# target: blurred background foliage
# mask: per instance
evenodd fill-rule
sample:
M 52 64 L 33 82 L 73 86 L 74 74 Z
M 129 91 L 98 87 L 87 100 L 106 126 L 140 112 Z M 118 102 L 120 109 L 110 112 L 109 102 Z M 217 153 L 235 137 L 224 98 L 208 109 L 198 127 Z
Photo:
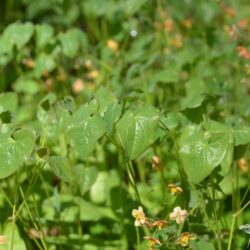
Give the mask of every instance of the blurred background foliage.
M 169 183 L 186 184 L 180 176 L 172 135 L 179 142 L 180 135 L 187 125 L 200 126 L 204 120 L 213 119 L 234 129 L 235 146 L 234 163 L 242 157 L 249 159 L 248 144 L 250 140 L 249 132 L 250 54 L 249 40 L 250 30 L 250 5 L 248 0 L 233 1 L 167 0 L 43 0 L 1 0 L 0 9 L 0 104 L 1 132 L 14 131 L 20 127 L 36 131 L 34 150 L 37 153 L 25 160 L 25 171 L 1 181 L 2 193 L 0 199 L 2 232 L 6 234 L 13 229 L 9 221 L 13 208 L 10 204 L 22 204 L 18 211 L 17 230 L 14 249 L 106 249 L 134 249 L 137 239 L 130 211 L 139 204 L 133 198 L 134 192 L 128 184 L 128 178 L 123 168 L 122 157 L 112 142 L 113 126 L 125 110 L 152 105 L 158 109 L 164 125 L 172 134 L 166 134 L 160 127 L 156 132 L 156 143 L 145 152 L 129 152 L 136 158 L 133 162 L 138 189 L 143 203 L 151 216 L 164 217 L 175 204 L 188 204 L 190 209 L 196 204 L 198 197 L 185 186 L 187 192 L 176 198 L 171 196 L 165 187 Z M 217 229 L 221 238 L 221 249 L 225 249 L 228 239 L 232 211 L 237 211 L 241 205 L 237 194 L 243 194 L 249 184 L 249 165 L 246 170 L 230 171 L 226 178 L 215 172 L 215 178 L 220 185 L 217 190 L 224 190 L 214 205 L 222 222 Z M 90 138 L 96 138 L 83 150 L 72 146 L 74 152 L 68 153 L 68 145 L 64 140 L 65 121 L 78 122 L 77 115 L 72 115 L 82 103 L 90 103 L 85 114 L 95 117 L 96 133 L 92 133 Z M 197 212 L 187 229 L 192 229 L 201 236 L 191 249 L 217 249 L 211 228 L 204 227 L 202 214 Z M 151 162 L 153 155 L 159 155 L 164 166 L 163 171 L 152 171 Z M 246 237 L 237 231 L 237 241 L 234 249 L 241 249 L 246 243 Z M 72 163 L 77 179 L 72 181 L 67 169 Z M 203 184 L 200 195 L 209 203 L 210 199 Z M 155 110 L 140 110 L 146 118 L 155 115 Z M 176 225 L 160 234 L 161 240 L 170 232 L 177 231 Z M 232 187 L 231 176 L 237 174 L 237 192 Z M 238 223 L 249 223 L 250 214 L 245 213 Z M 118 132 L 130 124 L 123 120 L 117 127 Z M 42 165 L 38 160 L 46 157 L 52 170 L 46 165 Z M 109 124 L 107 128 L 98 120 L 100 115 Z M 212 216 L 215 208 L 207 206 L 207 214 Z M 73 130 L 68 135 L 77 141 Z M 93 98 L 99 103 L 99 112 L 96 108 Z M 108 135 L 102 138 L 105 129 Z M 160 249 L 183 249 L 179 248 L 165 248 Z M 21 154 L 28 154 L 25 149 Z M 141 248 L 146 249 L 146 242 Z

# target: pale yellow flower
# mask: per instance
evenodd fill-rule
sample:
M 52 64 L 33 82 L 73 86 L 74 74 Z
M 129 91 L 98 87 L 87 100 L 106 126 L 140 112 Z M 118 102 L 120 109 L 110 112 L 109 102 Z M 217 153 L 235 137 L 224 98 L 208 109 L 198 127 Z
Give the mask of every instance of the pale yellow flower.
M 90 70 L 91 68 L 92 70 L 93 64 L 91 60 L 86 60 L 84 64 L 85 67 Z
M 139 209 L 133 209 L 132 211 L 132 215 L 135 219 L 135 223 L 134 224 L 135 226 L 139 226 L 143 225 L 146 221 L 146 219 L 145 215 L 143 211 L 143 209 L 140 205 L 138 208 Z
M 155 249 L 154 247 L 157 243 L 157 245 L 161 245 L 160 239 L 159 241 L 157 238 L 154 238 L 146 236 L 142 238 L 149 240 L 148 241 L 148 245 L 150 250 L 154 250 Z
M 175 207 L 172 213 L 171 212 L 169 216 L 171 220 L 175 220 L 177 224 L 183 224 L 185 220 L 188 216 L 188 214 L 187 210 L 182 210 L 181 207 Z
M 171 193 L 171 194 L 175 195 L 184 191 L 183 190 L 181 187 L 177 186 L 174 184 L 169 184 L 168 187 Z
M 112 39 L 108 39 L 110 40 L 107 40 L 106 44 L 108 48 L 115 52 L 117 52 L 119 50 L 119 46 L 118 42 Z
M 92 80 L 97 78 L 99 75 L 99 71 L 97 70 L 93 70 L 87 74 L 87 77 Z
M 195 240 L 196 238 L 196 236 L 188 232 L 183 232 L 177 239 L 175 242 L 175 244 L 177 244 L 183 247 L 187 247 L 189 244 L 190 240 Z

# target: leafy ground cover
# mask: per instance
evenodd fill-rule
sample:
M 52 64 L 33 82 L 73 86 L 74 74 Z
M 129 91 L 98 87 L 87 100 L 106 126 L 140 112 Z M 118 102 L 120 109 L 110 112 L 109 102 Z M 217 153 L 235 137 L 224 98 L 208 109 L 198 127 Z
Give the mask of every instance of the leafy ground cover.
M 208 250 L 247 249 L 250 229 L 249 159 L 250 125 L 250 48 L 249 44 L 250 26 L 250 1 L 215 1 L 185 0 L 181 1 L 111 0 L 32 0 L 3 0 L 0 4 L 0 115 L 0 249 L 28 250 L 39 249 L 53 250 L 178 249 Z

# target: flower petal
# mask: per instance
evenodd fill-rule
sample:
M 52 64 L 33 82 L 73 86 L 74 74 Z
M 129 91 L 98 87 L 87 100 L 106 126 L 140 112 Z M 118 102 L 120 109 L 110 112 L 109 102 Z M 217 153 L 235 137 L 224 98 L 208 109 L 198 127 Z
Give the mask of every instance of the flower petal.
M 132 212 L 132 216 L 135 217 L 136 217 L 137 213 L 138 215 L 138 210 L 137 209 L 133 209 Z

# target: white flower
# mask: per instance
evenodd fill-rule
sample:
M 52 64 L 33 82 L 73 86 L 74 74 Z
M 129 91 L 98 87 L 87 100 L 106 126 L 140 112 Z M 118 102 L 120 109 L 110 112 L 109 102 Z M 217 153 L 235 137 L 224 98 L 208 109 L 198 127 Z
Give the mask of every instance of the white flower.
M 179 207 L 175 207 L 172 213 L 171 212 L 169 216 L 171 220 L 175 220 L 177 224 L 183 224 L 188 215 L 188 214 L 187 210 L 183 210 Z
M 138 208 L 139 209 L 133 209 L 132 211 L 132 215 L 135 219 L 135 226 L 139 226 L 143 225 L 146 221 L 146 219 L 145 215 L 143 211 L 143 209 L 140 205 Z

